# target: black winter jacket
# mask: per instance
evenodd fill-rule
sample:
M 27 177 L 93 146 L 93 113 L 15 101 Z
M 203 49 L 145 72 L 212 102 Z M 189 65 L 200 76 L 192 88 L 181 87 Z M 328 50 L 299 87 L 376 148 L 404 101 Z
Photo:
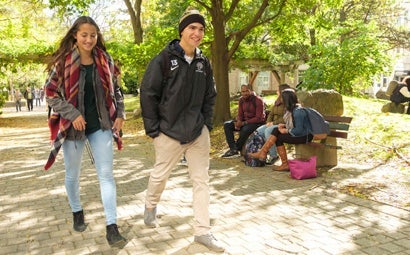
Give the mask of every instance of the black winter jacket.
M 157 136 L 161 132 L 183 143 L 187 143 L 191 142 L 200 136 L 203 127 L 205 124 L 210 131 L 213 126 L 213 109 L 216 97 L 216 91 L 213 77 L 213 73 L 208 59 L 202 53 L 199 49 L 196 49 L 195 57 L 190 65 L 185 59 L 183 50 L 179 45 L 179 40 L 172 40 L 165 49 L 150 62 L 145 73 L 141 84 L 140 93 L 140 101 L 145 131 L 147 135 L 153 138 Z

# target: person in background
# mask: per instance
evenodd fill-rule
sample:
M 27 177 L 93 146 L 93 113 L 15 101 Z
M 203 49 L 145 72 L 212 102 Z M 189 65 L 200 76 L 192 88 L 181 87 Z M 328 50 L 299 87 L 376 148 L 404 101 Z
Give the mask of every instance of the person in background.
M 386 94 L 390 94 L 390 101 L 397 104 L 409 102 L 408 103 L 406 114 L 410 114 L 410 76 L 405 76 L 407 77 L 404 77 L 401 83 L 397 83 L 394 88 L 391 92 L 391 94 L 387 92 L 386 93 Z M 389 88 L 392 87 L 389 83 Z
M 35 88 L 34 93 L 34 95 L 36 107 L 39 106 L 41 106 L 40 95 L 41 97 L 40 92 L 41 91 L 37 88 Z
M 284 89 L 281 94 L 284 106 L 286 111 L 283 117 L 285 123 L 281 123 L 273 129 L 271 134 L 259 152 L 247 154 L 252 158 L 256 158 L 260 160 L 266 160 L 267 154 L 269 150 L 272 146 L 276 145 L 277 151 L 281 160 L 281 166 L 274 166 L 273 170 L 278 171 L 285 171 L 289 170 L 286 149 L 284 143 L 295 144 L 302 144 L 310 142 L 313 138 L 310 122 L 306 112 L 298 102 L 297 95 L 293 89 Z
M 116 185 L 113 174 L 113 136 L 120 150 L 121 148 L 120 130 L 122 129 L 125 118 L 123 95 L 118 84 L 119 70 L 114 64 L 112 57 L 107 53 L 103 37 L 98 26 L 92 18 L 87 16 L 81 16 L 76 20 L 63 38 L 57 51 L 53 54 L 51 62 L 46 66 L 49 73 L 45 86 L 47 103 L 54 111 L 49 123 L 52 135 L 53 147 L 46 165 L 45 170 L 51 167 L 62 144 L 64 154 L 65 174 L 65 185 L 69 202 L 73 215 L 73 227 L 75 231 L 81 232 L 85 230 L 87 226 L 84 219 L 84 213 L 80 199 L 80 178 L 82 157 L 87 139 L 90 145 L 100 185 L 100 193 L 106 219 L 106 239 L 110 245 L 121 245 L 125 243 L 125 239 L 119 232 L 117 225 Z
M 31 88 L 29 87 L 27 87 L 25 92 L 24 93 L 24 98 L 25 98 L 27 103 L 27 107 L 28 111 L 32 111 L 33 110 L 33 106 L 34 94 Z
M 283 116 L 286 111 L 282 102 L 281 93 L 284 89 L 292 88 L 287 84 L 282 84 L 278 86 L 277 94 L 277 98 L 272 106 L 267 118 L 266 124 L 259 127 L 255 130 L 261 135 L 264 136 L 266 142 L 270 136 L 272 131 L 278 124 L 283 123 Z M 279 158 L 276 150 L 276 146 L 272 146 L 269 151 L 268 156 L 266 159 L 266 164 L 271 165 Z
M 265 119 L 264 104 L 263 100 L 253 92 L 251 90 L 249 85 L 241 85 L 241 96 L 238 103 L 239 104 L 237 117 L 233 120 L 227 121 L 224 124 L 224 129 L 226 141 L 230 149 L 224 153 L 221 157 L 224 158 L 229 158 L 238 157 L 250 134 L 252 134 L 257 128 L 265 123 Z M 239 132 L 239 137 L 235 142 L 234 132 Z
M 18 112 L 20 111 L 21 113 L 21 100 L 23 96 L 18 88 L 17 90 L 16 88 L 14 95 L 15 102 L 16 106 L 16 111 Z
M 205 28 L 205 20 L 198 10 L 188 8 L 183 15 L 179 22 L 179 30 L 180 40 L 176 39 L 170 42 L 161 53 L 152 59 L 147 68 L 141 84 L 140 95 L 140 101 L 145 131 L 148 136 L 152 138 L 155 151 L 155 164 L 149 178 L 146 194 L 144 216 L 144 224 L 149 227 L 157 227 L 157 207 L 169 176 L 184 153 L 187 161 L 189 176 L 193 184 L 194 241 L 202 244 L 213 251 L 222 252 L 224 248 L 211 232 L 209 209 L 210 194 L 209 187 L 209 176 L 210 132 L 213 127 L 213 115 L 216 93 L 212 69 L 209 61 L 198 47 L 204 38 Z
M 44 90 L 43 88 L 42 88 L 40 88 L 40 98 L 42 103 L 44 100 L 44 95 L 45 97 L 44 93 L 45 95 Z

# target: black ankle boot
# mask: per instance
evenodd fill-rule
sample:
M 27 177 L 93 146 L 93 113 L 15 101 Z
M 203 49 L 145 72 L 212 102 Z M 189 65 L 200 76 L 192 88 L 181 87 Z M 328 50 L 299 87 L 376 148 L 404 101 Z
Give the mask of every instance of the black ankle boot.
M 125 243 L 126 239 L 119 233 L 118 228 L 116 224 L 113 224 L 106 226 L 106 236 L 107 240 L 110 245 L 118 245 L 122 243 Z
M 83 232 L 86 228 L 87 227 L 85 223 L 84 222 L 84 217 L 83 210 L 77 212 L 73 212 L 73 227 L 75 231 L 79 232 Z

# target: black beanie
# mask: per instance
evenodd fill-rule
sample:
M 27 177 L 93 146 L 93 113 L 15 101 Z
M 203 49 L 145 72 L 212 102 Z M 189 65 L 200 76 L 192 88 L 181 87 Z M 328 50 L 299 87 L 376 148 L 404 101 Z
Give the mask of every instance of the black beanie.
M 199 23 L 203 25 L 205 29 L 205 21 L 204 17 L 200 14 L 198 10 L 192 9 L 188 10 L 188 8 L 184 13 L 180 20 L 179 25 L 179 34 L 181 37 L 181 33 L 185 28 L 185 27 L 192 23 L 198 22 Z

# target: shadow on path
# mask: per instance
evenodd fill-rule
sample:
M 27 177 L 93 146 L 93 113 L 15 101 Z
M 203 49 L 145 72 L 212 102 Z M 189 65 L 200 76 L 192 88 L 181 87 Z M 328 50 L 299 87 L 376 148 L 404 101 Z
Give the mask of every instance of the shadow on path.
M 63 160 L 60 154 L 52 168 L 47 171 L 41 170 L 49 153 L 48 132 L 43 114 L 26 116 L 19 127 L 4 127 L 4 116 L 0 117 L 0 188 L 0 247 L 0 254 L 213 254 L 204 247 L 193 242 L 192 195 L 192 189 L 185 166 L 177 166 L 170 178 L 158 208 L 160 228 L 149 229 L 144 226 L 142 218 L 146 185 L 154 160 L 153 148 L 149 139 L 130 135 L 124 137 L 124 150 L 115 152 L 115 175 L 117 183 L 119 228 L 129 241 L 122 249 L 109 247 L 105 239 L 105 221 L 96 173 L 88 155 L 84 155 L 81 179 L 81 195 L 88 226 L 86 231 L 79 233 L 72 231 L 71 214 L 65 194 Z M 211 202 L 210 208 L 214 235 L 229 247 L 227 254 L 410 254 L 410 232 L 409 211 L 339 193 L 329 188 L 330 183 L 324 179 L 331 175 L 333 169 L 321 172 L 318 178 L 301 181 L 290 179 L 287 173 L 271 172 L 270 167 L 258 168 L 245 167 L 240 160 L 212 159 L 210 172 Z M 32 129 L 28 123 L 35 123 L 36 127 Z M 368 169 L 357 169 L 363 173 Z

